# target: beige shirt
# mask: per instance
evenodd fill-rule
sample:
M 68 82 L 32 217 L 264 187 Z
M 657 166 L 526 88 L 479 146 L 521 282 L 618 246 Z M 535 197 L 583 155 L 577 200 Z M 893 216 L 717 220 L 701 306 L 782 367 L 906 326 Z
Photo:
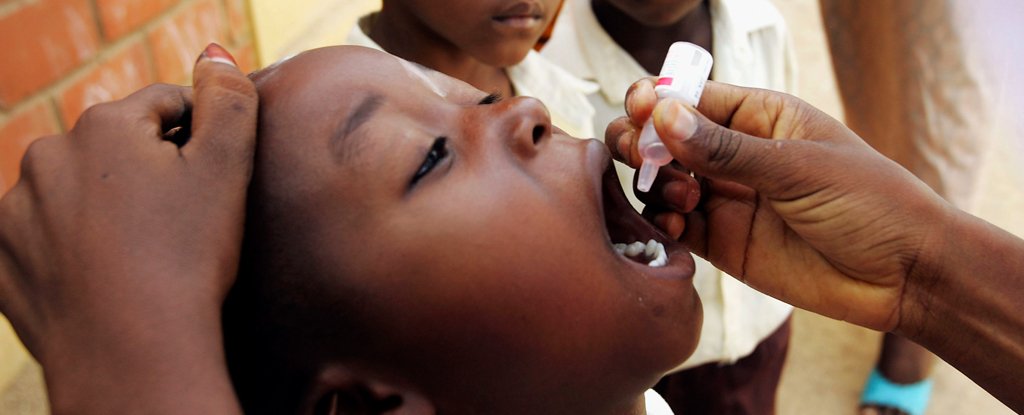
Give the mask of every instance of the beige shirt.
M 767 0 L 711 0 L 714 65 L 711 79 L 738 85 L 793 92 L 796 84 L 795 59 L 785 24 L 778 10 Z M 697 267 L 694 283 L 704 306 L 704 320 L 700 342 L 695 352 L 680 368 L 688 368 L 711 362 L 733 362 L 751 353 L 760 342 L 775 331 L 790 315 L 792 307 L 760 293 L 718 270 L 702 259 L 696 257 Z M 598 83 L 600 91 L 588 97 L 596 112 L 595 129 L 601 138 L 607 124 L 624 113 L 625 92 L 634 81 L 651 75 L 611 38 L 596 19 L 588 0 L 567 0 L 561 16 L 542 54 L 577 76 Z M 619 176 L 633 203 L 639 209 L 643 206 L 632 194 L 632 169 L 618 163 Z
M 670 407 L 660 394 L 659 394 L 651 388 L 644 393 L 645 400 L 646 412 L 647 415 L 674 415 Z
M 548 108 L 553 124 L 572 136 L 582 138 L 592 138 L 596 136 L 593 127 L 594 109 L 587 97 L 598 89 L 595 84 L 580 79 L 531 50 L 523 61 L 506 69 L 516 95 L 538 98 Z M 350 32 L 345 43 L 384 51 L 384 49 L 369 37 L 366 33 L 369 29 L 369 24 L 373 14 L 360 19 Z

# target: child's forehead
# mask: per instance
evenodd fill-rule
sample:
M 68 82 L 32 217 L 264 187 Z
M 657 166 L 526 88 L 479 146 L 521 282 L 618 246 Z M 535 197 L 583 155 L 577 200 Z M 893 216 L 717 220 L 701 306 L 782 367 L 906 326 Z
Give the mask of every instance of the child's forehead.
M 449 76 L 443 73 L 414 62 L 408 61 L 398 57 L 394 57 L 399 63 L 410 79 L 408 80 L 413 84 L 418 84 L 442 98 L 460 101 L 460 97 L 467 96 L 471 97 L 483 94 L 483 92 L 472 86 L 458 79 Z
M 431 96 L 449 100 L 471 99 L 484 93 L 468 84 L 437 71 L 377 50 L 352 46 L 341 46 L 319 49 L 303 53 L 254 75 L 254 79 L 261 91 L 261 98 L 283 98 L 287 101 L 298 100 L 302 101 L 315 100 L 325 95 L 358 95 L 363 92 L 372 92 L 401 97 L 405 100 L 417 101 Z

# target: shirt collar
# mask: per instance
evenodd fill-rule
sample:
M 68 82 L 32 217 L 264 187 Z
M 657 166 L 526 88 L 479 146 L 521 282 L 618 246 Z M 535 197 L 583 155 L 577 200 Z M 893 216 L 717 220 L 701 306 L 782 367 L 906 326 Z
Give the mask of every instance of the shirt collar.
M 600 87 L 603 98 L 611 105 L 623 104 L 625 98 L 624 93 L 634 82 L 643 77 L 652 76 L 633 57 L 614 41 L 601 25 L 591 7 L 591 0 L 570 0 L 569 5 L 583 57 L 587 60 L 590 71 L 581 75 L 596 82 Z M 713 46 L 712 55 L 716 58 L 728 54 L 737 62 L 753 62 L 753 55 L 748 34 L 767 28 L 773 27 L 779 20 L 778 11 L 762 0 L 710 0 L 710 9 L 713 31 Z M 712 78 L 720 78 L 713 71 Z M 592 70 L 599 65 L 602 70 Z
M 588 61 L 590 69 L 600 64 L 600 70 L 592 70 L 587 74 L 583 74 L 589 79 L 593 79 L 600 87 L 601 94 L 609 104 L 620 104 L 624 102 L 624 93 L 635 82 L 642 77 L 649 76 L 648 72 L 627 52 L 615 42 L 600 24 L 593 11 L 590 0 L 570 0 L 569 5 L 572 9 L 572 16 L 577 32 L 576 36 L 580 39 L 579 46 L 584 57 Z

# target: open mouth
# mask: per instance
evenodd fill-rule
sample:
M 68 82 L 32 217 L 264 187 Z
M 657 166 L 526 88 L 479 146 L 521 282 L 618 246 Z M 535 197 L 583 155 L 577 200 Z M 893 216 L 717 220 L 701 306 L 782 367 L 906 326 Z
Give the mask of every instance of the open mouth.
M 629 261 L 644 268 L 646 272 L 687 277 L 692 275 L 693 261 L 688 251 L 680 244 L 672 240 L 633 209 L 622 189 L 614 168 L 609 162 L 609 166 L 605 171 L 602 178 L 602 199 L 607 235 L 613 250 L 619 255 Z

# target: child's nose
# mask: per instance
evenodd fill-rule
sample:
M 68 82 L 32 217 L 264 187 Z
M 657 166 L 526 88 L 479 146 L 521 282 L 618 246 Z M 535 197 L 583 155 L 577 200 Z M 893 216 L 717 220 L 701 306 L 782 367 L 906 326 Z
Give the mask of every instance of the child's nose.
M 540 145 L 551 138 L 552 130 L 550 118 L 547 108 L 537 99 L 526 97 L 515 97 L 505 100 L 499 107 L 505 108 L 494 108 L 501 112 L 502 124 L 507 138 L 509 147 L 520 157 L 531 157 L 535 155 Z

